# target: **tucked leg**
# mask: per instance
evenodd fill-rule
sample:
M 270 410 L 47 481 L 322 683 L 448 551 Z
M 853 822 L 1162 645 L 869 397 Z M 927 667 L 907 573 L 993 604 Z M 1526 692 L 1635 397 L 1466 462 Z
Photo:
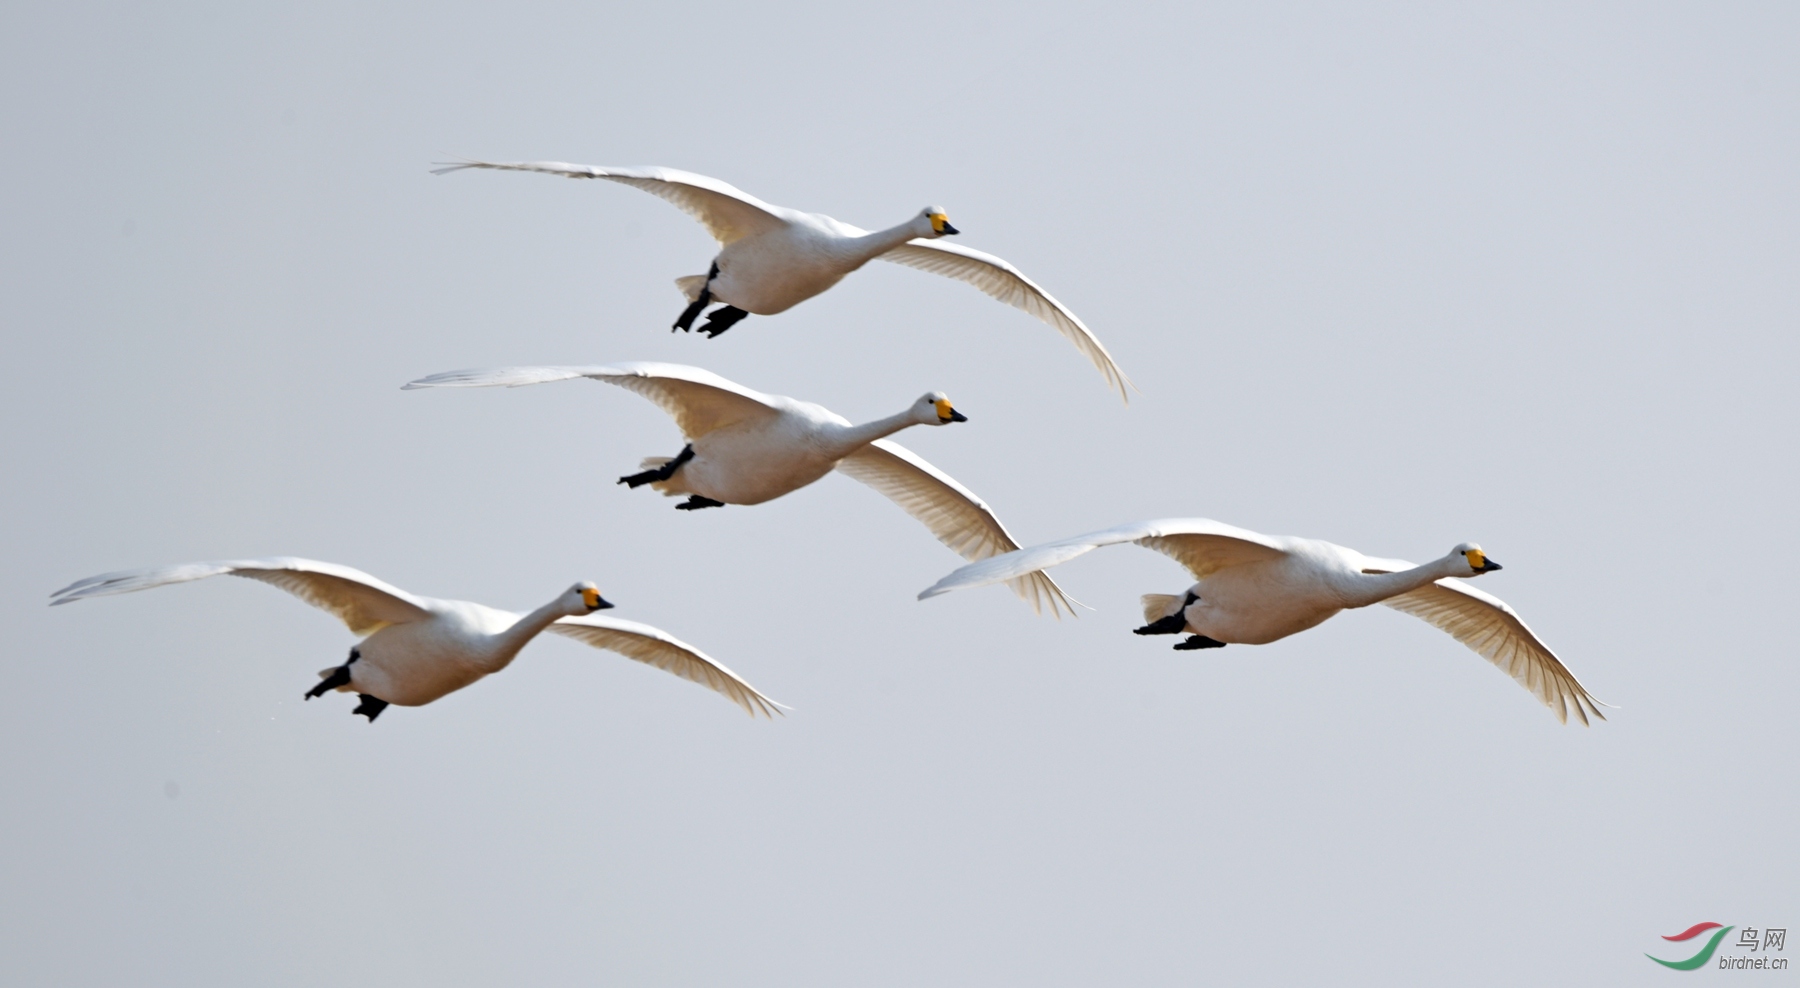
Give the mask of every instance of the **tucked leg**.
M 1194 650 L 1226 647 L 1226 643 L 1201 635 L 1193 635 L 1184 641 L 1173 646 L 1173 650 Z
M 306 701 L 321 696 L 325 693 L 351 684 L 350 666 L 360 658 L 360 651 L 353 647 L 345 664 L 333 669 L 305 694 Z
M 634 489 L 645 484 L 669 480 L 679 468 L 694 458 L 693 446 L 689 444 L 676 456 L 658 468 L 619 478 L 618 483 L 625 484 Z
M 725 305 L 710 314 L 706 323 L 701 326 L 699 331 L 711 338 L 715 338 L 749 315 L 748 311 L 729 305 Z
M 390 704 L 385 701 L 368 694 L 359 694 L 359 704 L 353 711 L 353 715 L 365 715 L 371 724 Z
M 673 325 L 671 331 L 690 331 L 695 320 L 711 302 L 710 286 L 713 279 L 717 277 L 719 271 L 716 261 L 711 267 L 706 281 L 695 300 L 684 310 Z
M 723 502 L 697 495 L 692 495 L 684 502 L 676 506 L 677 510 L 691 511 L 700 509 L 726 506 Z

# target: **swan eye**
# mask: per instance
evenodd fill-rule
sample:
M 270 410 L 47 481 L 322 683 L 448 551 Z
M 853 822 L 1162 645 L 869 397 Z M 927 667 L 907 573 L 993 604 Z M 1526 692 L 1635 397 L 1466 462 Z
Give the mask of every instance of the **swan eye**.
M 1471 549 L 1464 552 L 1466 559 L 1471 569 L 1479 571 L 1483 569 L 1486 564 L 1484 553 L 1479 549 Z
M 598 608 L 600 599 L 600 594 L 598 590 L 594 588 L 584 588 L 581 592 L 584 602 L 588 609 L 593 610 Z

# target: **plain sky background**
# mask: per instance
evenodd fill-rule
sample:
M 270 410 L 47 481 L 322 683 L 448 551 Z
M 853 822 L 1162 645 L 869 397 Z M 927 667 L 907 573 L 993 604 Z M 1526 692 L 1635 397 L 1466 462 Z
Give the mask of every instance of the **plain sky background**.
M 1192 5 L 503 4 L 103 5 L 13 3 L 0 10 L 0 317 L 12 382 L 0 395 L 0 616 L 7 637 L 0 787 L 0 966 L 11 984 L 248 985 L 1595 984 L 1673 976 L 1643 958 L 1692 923 L 1800 926 L 1796 707 L 1795 336 L 1800 296 L 1800 9 L 1791 4 Z M 996 588 L 913 600 L 960 561 L 880 495 L 838 476 L 767 505 L 690 514 L 613 479 L 681 443 L 666 416 L 631 393 L 584 381 L 517 390 L 401 393 L 404 381 L 455 367 L 638 359 L 684 362 L 869 420 L 942 388 L 973 421 L 898 438 L 986 498 L 1026 544 L 1143 518 L 1192 515 L 1419 560 L 1474 539 L 1507 567 L 1479 584 L 1513 604 L 1598 696 L 1622 707 L 1597 727 L 1566 726 L 1492 666 L 1420 621 L 1376 606 L 1273 645 L 1186 654 L 1132 635 L 1140 592 L 1179 592 L 1190 580 L 1165 557 L 1122 546 L 1056 571 L 1093 612 L 1055 622 Z M 534 643 L 503 676 L 369 726 L 344 696 L 299 700 L 354 639 L 331 619 L 264 585 L 222 579 L 48 610 L 45 595 L 80 576 L 136 566 L 282 553 L 346 563 L 419 593 L 524 610 L 591 578 L 620 609 L 703 647 L 794 711 L 770 724 L 678 679 L 562 639 Z M 716 246 L 679 211 L 630 187 L 506 173 L 427 174 L 443 155 L 675 166 L 719 177 L 770 201 L 880 228 L 942 203 L 968 245 L 1007 257 L 1083 316 L 1143 391 L 1128 409 L 1053 331 L 963 285 L 876 263 L 824 296 L 711 340 L 666 331 L 683 304 L 670 280 L 705 270 Z

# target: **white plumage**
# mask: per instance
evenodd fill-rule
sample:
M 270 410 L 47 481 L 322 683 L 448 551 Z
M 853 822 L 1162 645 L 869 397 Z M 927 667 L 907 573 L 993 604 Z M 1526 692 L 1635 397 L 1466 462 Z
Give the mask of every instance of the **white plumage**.
M 274 585 L 334 615 L 361 638 L 346 665 L 321 671 L 322 683 L 308 694 L 317 696 L 327 688 L 360 693 L 380 701 L 368 715 L 371 720 L 387 704 L 422 706 L 505 668 L 528 642 L 545 630 L 623 655 L 713 689 L 752 714 L 770 715 L 780 706 L 703 652 L 649 625 L 597 616 L 591 612 L 610 607 L 592 583 L 579 583 L 530 614 L 518 614 L 468 602 L 419 597 L 348 566 L 291 557 L 203 562 L 109 573 L 78 581 L 52 594 L 52 606 L 221 575 L 246 577 Z
M 497 162 L 467 161 L 435 170 L 438 174 L 472 168 L 537 172 L 573 178 L 603 179 L 633 186 L 665 199 L 702 223 L 722 247 L 709 274 L 686 276 L 676 282 L 686 296 L 699 307 L 716 300 L 749 314 L 774 315 L 823 292 L 873 258 L 890 261 L 962 281 L 1045 322 L 1070 341 L 1101 371 L 1110 385 L 1127 401 L 1130 382 L 1101 343 L 1078 317 L 1007 261 L 984 252 L 937 242 L 938 237 L 957 233 L 940 207 L 929 207 L 905 223 L 874 233 L 826 216 L 774 206 L 714 178 L 664 167 L 609 167 L 553 162 Z M 691 307 L 676 324 L 686 330 L 700 309 Z M 720 329 L 701 328 L 715 336 L 735 319 L 716 320 Z
M 633 362 L 607 366 L 565 367 L 522 367 L 444 372 L 411 382 L 404 388 L 518 386 L 586 377 L 623 387 L 651 400 L 672 416 L 691 446 L 679 456 L 646 458 L 647 472 L 621 481 L 649 485 L 669 496 L 690 495 L 689 507 L 696 506 L 695 497 L 725 504 L 749 505 L 771 500 L 813 483 L 834 469 L 876 489 L 925 525 L 943 543 L 966 559 L 979 560 L 1019 547 L 984 500 L 912 452 L 883 438 L 912 425 L 944 425 L 965 419 L 942 393 L 930 392 L 896 415 L 857 426 L 820 405 L 756 392 L 703 369 L 664 363 Z M 1038 610 L 1047 605 L 1054 614 L 1071 603 L 1048 575 L 1033 573 L 1008 582 Z M 659 467 L 668 475 L 652 479 Z
M 1325 541 L 1264 535 L 1207 519 L 1166 519 L 1127 524 L 1001 555 L 963 567 L 919 594 L 921 598 L 1037 573 L 1103 546 L 1131 542 L 1168 554 L 1186 567 L 1197 581 L 1185 595 L 1146 594 L 1144 634 L 1188 633 L 1197 637 L 1176 647 L 1203 648 L 1229 643 L 1262 644 L 1314 627 L 1342 610 L 1380 603 L 1430 622 L 1494 664 L 1534 694 L 1565 722 L 1570 710 L 1586 725 L 1590 713 L 1603 719 L 1598 702 L 1508 604 L 1458 579 L 1499 569 L 1476 544 L 1464 543 L 1439 560 L 1418 567 L 1406 561 L 1374 558 Z

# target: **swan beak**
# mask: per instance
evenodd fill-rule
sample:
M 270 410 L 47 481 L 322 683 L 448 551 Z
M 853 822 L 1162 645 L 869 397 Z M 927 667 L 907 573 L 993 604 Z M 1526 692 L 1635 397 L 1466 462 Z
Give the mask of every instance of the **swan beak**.
M 933 213 L 928 216 L 934 231 L 939 236 L 957 235 L 960 231 L 950 224 L 945 213 Z
M 952 408 L 948 422 L 967 422 L 968 418 L 963 414 L 953 409 Z
M 613 608 L 615 605 L 601 597 L 598 591 L 593 589 L 586 589 L 581 592 L 588 611 L 593 611 Z
M 1489 559 L 1484 559 L 1482 566 L 1477 569 L 1477 573 L 1484 573 L 1498 571 L 1504 569 L 1501 565 Z
M 955 422 L 964 422 L 968 421 L 967 417 L 954 409 L 950 401 L 946 398 L 941 398 L 935 402 L 935 408 L 940 425 Z

